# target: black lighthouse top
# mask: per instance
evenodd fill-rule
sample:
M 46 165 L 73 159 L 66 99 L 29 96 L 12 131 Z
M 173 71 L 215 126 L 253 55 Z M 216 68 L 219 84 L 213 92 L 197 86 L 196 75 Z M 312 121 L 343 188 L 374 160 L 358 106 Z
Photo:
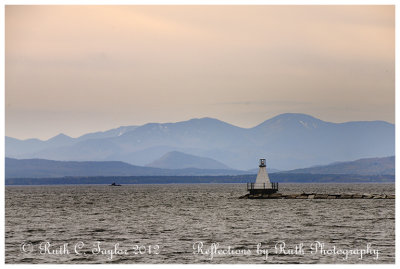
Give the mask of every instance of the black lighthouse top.
M 260 159 L 260 162 L 259 167 L 266 167 L 266 164 L 265 159 Z

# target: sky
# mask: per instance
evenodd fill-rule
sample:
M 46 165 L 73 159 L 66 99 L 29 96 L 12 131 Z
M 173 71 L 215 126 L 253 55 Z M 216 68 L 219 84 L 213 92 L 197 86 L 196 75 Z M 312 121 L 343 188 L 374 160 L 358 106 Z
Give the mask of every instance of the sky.
M 326 121 L 339 122 L 366 120 L 382 120 L 395 123 L 395 19 L 394 6 L 138 6 L 5 6 L 5 131 L 7 136 L 23 139 L 32 138 L 47 139 L 61 133 L 76 137 L 89 132 L 102 131 L 124 125 L 140 125 L 150 122 L 174 122 L 204 117 L 217 118 L 237 126 L 249 128 L 281 113 L 306 113 Z

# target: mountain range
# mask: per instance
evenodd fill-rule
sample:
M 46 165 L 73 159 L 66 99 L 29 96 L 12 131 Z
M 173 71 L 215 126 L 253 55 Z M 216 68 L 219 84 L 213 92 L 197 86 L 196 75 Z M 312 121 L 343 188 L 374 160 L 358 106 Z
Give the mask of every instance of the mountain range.
M 209 169 L 220 169 L 227 170 L 232 169 L 224 164 L 215 160 L 211 158 L 204 157 L 200 157 L 176 151 L 172 151 L 167 153 L 158 159 L 146 165 L 146 166 L 151 167 L 163 168 L 168 169 L 181 169 L 188 168 Z
M 39 159 L 19 159 L 5 158 L 5 179 L 18 178 L 29 178 L 33 179 L 41 178 L 84 177 L 136 177 L 157 176 L 161 177 L 170 176 L 210 176 L 255 175 L 258 171 L 242 171 L 230 169 L 205 169 L 189 167 L 182 169 L 168 169 L 149 167 L 136 166 L 117 161 L 86 162 L 68 161 L 58 161 Z M 272 178 L 277 178 L 282 181 L 287 180 L 303 180 L 309 178 L 314 174 L 322 178 L 326 179 L 326 175 L 353 175 L 370 176 L 363 178 L 367 180 L 376 180 L 377 176 L 388 175 L 395 175 L 395 156 L 390 157 L 362 159 L 350 162 L 345 162 L 335 163 L 328 165 L 273 173 L 269 172 Z M 191 159 L 200 160 L 195 157 L 177 152 L 173 152 L 160 159 L 168 161 L 169 156 L 179 155 Z M 211 160 L 206 159 L 207 162 Z
M 202 169 L 196 168 L 174 169 L 166 169 L 150 167 L 136 166 L 126 163 L 118 161 L 59 161 L 40 159 L 21 159 L 5 158 L 5 178 L 49 178 L 72 177 L 94 177 L 99 176 L 101 177 L 114 176 L 195 176 L 212 175 L 216 176 L 221 175 L 238 175 L 247 174 L 249 172 L 230 169 Z
M 389 157 L 379 158 L 369 158 L 361 159 L 349 162 L 338 162 L 327 165 L 316 166 L 308 168 L 298 169 L 293 170 L 289 171 L 285 171 L 284 173 L 307 174 L 337 174 L 378 175 L 395 175 L 395 159 L 394 155 Z
M 195 119 L 173 123 L 150 123 L 140 126 L 125 126 L 103 132 L 91 133 L 75 138 L 60 134 L 46 141 L 35 139 L 21 140 L 6 136 L 5 153 L 7 157 L 21 159 L 31 159 L 35 158 L 64 161 L 119 161 L 138 166 L 167 167 L 174 164 L 176 168 L 182 168 L 190 166 L 179 167 L 181 155 L 170 153 L 175 152 L 192 155 L 203 159 L 202 164 L 205 160 L 213 159 L 210 164 L 214 165 L 218 164 L 220 168 L 226 167 L 238 170 L 246 170 L 256 168 L 259 158 L 267 158 L 267 166 L 282 170 L 288 170 L 342 161 L 350 161 L 363 158 L 394 156 L 395 152 L 395 125 L 382 121 L 365 121 L 338 123 L 326 122 L 305 114 L 285 113 L 272 118 L 252 128 L 241 128 L 216 119 L 208 118 Z

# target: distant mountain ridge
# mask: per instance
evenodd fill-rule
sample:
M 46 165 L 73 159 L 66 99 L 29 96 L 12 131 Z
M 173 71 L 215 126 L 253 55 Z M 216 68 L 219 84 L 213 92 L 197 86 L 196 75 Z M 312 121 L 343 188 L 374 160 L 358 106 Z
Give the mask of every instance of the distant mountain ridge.
M 59 161 L 40 159 L 24 159 L 20 160 L 11 158 L 5 158 L 5 178 L 36 178 L 79 177 L 108 176 L 191 176 L 195 175 L 199 176 L 204 175 L 238 175 L 247 174 L 249 172 L 230 169 L 201 169 L 195 168 L 173 169 L 164 169 L 160 168 L 136 166 L 126 163 L 118 161 L 85 161 L 81 162 L 73 161 Z
M 200 169 L 223 169 L 227 170 L 232 169 L 224 164 L 213 159 L 205 157 L 201 157 L 193 155 L 187 154 L 177 151 L 172 151 L 167 153 L 158 159 L 146 165 L 146 166 L 151 167 L 171 169 L 197 168 Z
M 255 168 L 259 158 L 266 158 L 268 167 L 285 170 L 307 167 L 323 163 L 330 163 L 338 161 L 349 161 L 362 158 L 369 158 L 391 156 L 395 154 L 395 128 L 393 124 L 381 121 L 374 121 L 335 123 L 323 121 L 311 116 L 303 114 L 285 113 L 272 118 L 252 128 L 242 128 L 211 118 L 192 119 L 187 121 L 172 123 L 150 123 L 140 126 L 127 126 L 114 129 L 108 131 L 84 135 L 78 138 L 63 136 L 45 141 L 34 139 L 22 140 L 6 137 L 6 157 L 23 159 L 34 158 L 69 161 L 120 161 L 142 166 L 153 162 L 170 151 L 177 151 L 191 155 L 207 157 L 215 160 L 237 170 L 246 170 Z
M 379 158 L 371 158 L 361 159 L 349 162 L 340 162 L 327 165 L 323 165 L 309 168 L 297 169 L 289 171 L 285 171 L 284 173 L 290 173 L 321 174 L 347 174 L 370 175 L 395 175 L 395 159 L 394 155 L 389 157 Z
M 244 171 L 229 169 L 212 169 L 190 168 L 169 169 L 161 168 L 137 166 L 118 161 L 102 161 L 98 162 L 90 161 L 79 162 L 75 161 L 57 161 L 41 159 L 19 159 L 5 158 L 5 178 L 48 178 L 71 177 L 92 177 L 127 176 L 208 176 L 231 175 L 255 175 L 258 170 Z M 286 180 L 285 176 L 291 180 L 304 179 L 304 175 L 325 175 L 321 177 L 326 179 L 326 175 L 347 175 L 372 176 L 372 179 L 382 175 L 395 175 L 395 156 L 390 157 L 362 159 L 349 162 L 345 162 L 335 163 L 323 166 L 318 166 L 288 171 L 273 172 L 269 171 L 271 178 L 277 177 L 281 180 Z M 186 154 L 177 153 L 182 156 Z M 199 159 L 195 155 L 194 159 Z

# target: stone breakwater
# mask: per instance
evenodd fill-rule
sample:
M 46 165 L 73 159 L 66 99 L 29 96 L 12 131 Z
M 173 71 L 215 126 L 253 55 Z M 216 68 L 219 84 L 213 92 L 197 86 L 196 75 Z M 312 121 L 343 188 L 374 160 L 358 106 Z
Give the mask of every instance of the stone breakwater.
M 395 199 L 395 194 L 373 194 L 365 193 L 361 194 L 355 193 L 331 194 L 306 193 L 290 194 L 275 193 L 271 194 L 247 194 L 238 198 L 241 199 Z

